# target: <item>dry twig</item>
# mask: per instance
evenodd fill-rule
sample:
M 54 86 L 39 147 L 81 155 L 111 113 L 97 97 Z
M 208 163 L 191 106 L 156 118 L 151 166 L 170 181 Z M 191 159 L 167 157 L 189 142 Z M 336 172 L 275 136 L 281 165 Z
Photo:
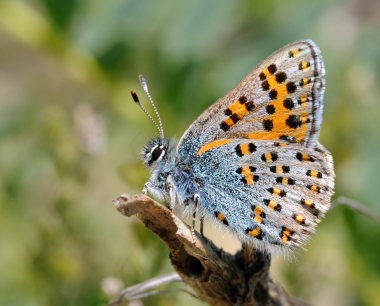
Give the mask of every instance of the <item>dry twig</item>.
M 168 274 L 153 278 L 150 279 L 139 284 L 134 285 L 129 287 L 125 289 L 115 298 L 109 303 L 109 306 L 119 305 L 125 300 L 131 300 L 140 299 L 152 295 L 175 291 L 183 291 L 191 295 L 193 295 L 192 293 L 184 289 L 178 288 L 169 289 L 163 290 L 152 290 L 158 287 L 176 282 L 184 282 L 177 272 L 173 272 Z

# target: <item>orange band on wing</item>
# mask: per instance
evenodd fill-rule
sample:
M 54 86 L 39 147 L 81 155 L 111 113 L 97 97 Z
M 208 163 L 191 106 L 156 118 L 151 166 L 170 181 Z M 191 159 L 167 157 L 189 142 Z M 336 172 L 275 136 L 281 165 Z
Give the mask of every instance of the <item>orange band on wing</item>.
M 248 112 L 248 111 L 244 103 L 243 104 L 240 100 L 236 100 L 235 102 L 231 104 L 228 108 L 231 112 L 232 114 L 235 113 L 239 116 L 240 119 L 245 116 Z
M 302 112 L 301 114 L 295 115 L 284 114 L 271 116 L 268 116 L 266 120 L 267 124 L 267 131 L 260 131 L 252 133 L 248 133 L 246 136 L 250 139 L 258 139 L 273 140 L 280 139 L 284 136 L 290 136 L 294 137 L 295 141 L 298 142 L 302 141 L 306 136 L 308 127 L 306 126 L 309 121 L 307 116 L 307 112 Z
M 257 228 L 247 231 L 247 234 L 250 236 L 255 237 L 259 236 L 262 232 L 260 228 L 259 227 L 255 227 Z
M 294 104 L 293 100 L 288 98 L 289 99 L 282 99 L 276 100 L 272 102 L 268 103 L 267 110 L 269 107 L 271 111 L 270 114 L 283 114 L 295 112 L 291 110 L 294 108 Z
M 218 140 L 207 144 L 200 148 L 198 152 L 198 155 L 200 155 L 214 148 L 216 148 L 228 143 L 232 142 L 234 140 L 230 139 L 221 139 L 223 140 Z
M 246 135 L 249 139 L 264 140 L 277 140 L 281 139 L 281 137 L 285 136 L 289 136 L 294 137 L 295 141 L 298 142 L 302 141 L 305 138 L 306 134 L 306 129 L 305 131 L 299 130 L 295 130 L 297 131 L 285 131 L 282 133 L 266 132 L 262 131 L 254 133 L 250 133 Z

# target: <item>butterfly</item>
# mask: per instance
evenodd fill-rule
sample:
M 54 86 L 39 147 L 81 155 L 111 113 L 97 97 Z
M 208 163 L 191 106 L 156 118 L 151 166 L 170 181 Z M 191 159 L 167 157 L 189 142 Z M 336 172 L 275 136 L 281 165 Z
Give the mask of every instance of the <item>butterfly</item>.
M 140 81 L 154 108 L 158 121 L 154 120 L 139 101 L 135 91 L 131 92 L 133 98 L 156 125 L 161 135 L 149 141 L 142 151 L 142 158 L 152 173 L 143 190 L 157 199 L 170 202 L 172 207 L 181 207 L 186 212 L 194 212 L 202 221 L 205 216 L 232 233 L 242 242 L 270 252 L 289 250 L 299 247 L 308 239 L 329 208 L 334 186 L 334 172 L 332 155 L 318 142 L 322 119 L 325 70 L 320 50 L 312 40 L 304 40 L 289 44 L 270 55 L 241 81 L 235 88 L 214 103 L 195 120 L 183 135 L 178 144 L 165 138 L 161 120 L 156 107 L 150 95 L 145 79 L 141 76 Z

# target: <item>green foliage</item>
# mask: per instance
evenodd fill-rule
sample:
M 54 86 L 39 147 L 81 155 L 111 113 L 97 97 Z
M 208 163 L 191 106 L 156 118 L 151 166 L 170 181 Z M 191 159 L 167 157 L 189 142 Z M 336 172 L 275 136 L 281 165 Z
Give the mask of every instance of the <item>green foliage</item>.
M 170 271 L 168 252 L 162 243 L 134 219 L 121 218 L 110 201 L 123 192 L 138 193 L 148 175 L 139 161 L 139 152 L 146 141 L 158 132 L 131 100 L 128 91 L 135 88 L 146 102 L 138 86 L 138 74 L 144 73 L 162 114 L 167 135 L 179 138 L 188 125 L 210 104 L 230 89 L 261 60 L 284 44 L 300 39 L 311 38 L 321 47 L 327 69 L 327 92 L 321 142 L 334 154 L 337 174 L 336 193 L 357 199 L 379 215 L 378 184 L 380 180 L 379 143 L 380 89 L 379 23 L 377 1 L 308 1 L 257 1 L 239 0 L 181 1 L 113 0 L 109 1 L 5 0 L 0 4 L 0 149 L 0 305 L 105 305 L 108 299 L 101 289 L 102 279 L 111 276 L 119 278 L 127 286 Z M 342 206 L 329 212 L 306 251 L 299 251 L 294 260 L 275 259 L 274 272 L 290 292 L 316 305 L 378 305 L 380 298 L 380 225 Z M 183 293 L 172 293 L 145 299 L 145 305 L 196 305 L 201 303 Z

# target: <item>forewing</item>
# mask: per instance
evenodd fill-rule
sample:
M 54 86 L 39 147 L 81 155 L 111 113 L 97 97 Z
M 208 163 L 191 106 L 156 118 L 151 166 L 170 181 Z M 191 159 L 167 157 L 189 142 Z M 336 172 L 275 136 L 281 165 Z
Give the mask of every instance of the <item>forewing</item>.
M 272 54 L 242 80 L 236 87 L 201 114 L 185 133 L 181 140 L 178 148 L 180 152 L 194 153 L 200 150 L 203 152 L 226 143 L 225 140 L 239 138 L 262 140 L 280 140 L 286 142 L 294 142 L 302 144 L 309 148 L 316 145 L 320 128 L 324 87 L 324 70 L 322 58 L 319 50 L 315 43 L 309 40 L 304 40 L 290 44 Z
M 334 185 L 334 173 L 331 155 L 319 143 L 313 149 L 295 144 L 283 144 L 271 141 L 255 141 L 243 139 L 237 139 L 232 142 L 198 155 L 192 169 L 194 180 L 199 185 L 200 207 L 204 214 L 211 216 L 216 222 L 230 230 L 241 240 L 266 249 L 281 247 L 288 249 L 301 245 L 314 231 L 316 226 L 329 208 Z

